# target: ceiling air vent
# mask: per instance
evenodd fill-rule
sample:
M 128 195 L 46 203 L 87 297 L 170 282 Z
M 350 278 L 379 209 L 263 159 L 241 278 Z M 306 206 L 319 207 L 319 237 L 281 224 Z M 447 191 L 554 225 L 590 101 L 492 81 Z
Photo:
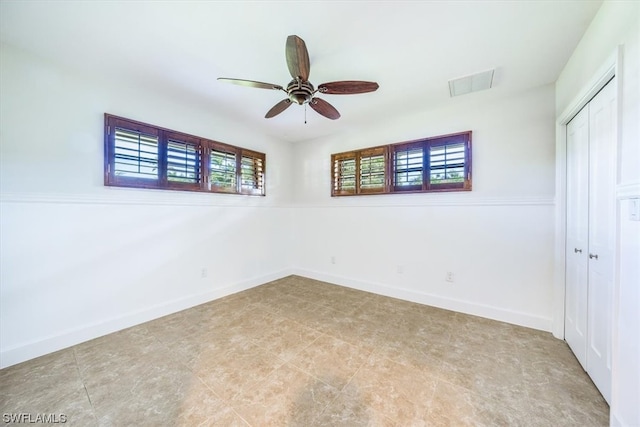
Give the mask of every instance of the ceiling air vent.
M 483 90 L 491 88 L 494 74 L 494 69 L 486 71 L 463 77 L 455 79 L 449 81 L 450 96 L 452 97 Z

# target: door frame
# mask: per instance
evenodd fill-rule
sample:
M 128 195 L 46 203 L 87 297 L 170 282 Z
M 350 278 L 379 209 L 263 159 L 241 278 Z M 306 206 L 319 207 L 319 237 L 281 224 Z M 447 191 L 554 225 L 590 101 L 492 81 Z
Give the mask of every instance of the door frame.
M 615 76 L 616 78 L 614 82 L 617 104 L 615 122 L 615 156 L 617 160 L 615 166 L 616 186 L 619 182 L 619 166 L 620 160 L 618 156 L 620 144 L 620 123 L 622 76 L 622 46 L 618 46 L 614 52 L 610 55 L 597 72 L 589 81 L 561 114 L 556 118 L 556 144 L 555 191 L 555 226 L 554 277 L 552 319 L 552 333 L 556 338 L 564 339 L 565 317 L 565 302 L 566 282 L 565 278 L 566 236 L 566 128 L 571 119 Z M 616 297 L 619 293 L 618 272 L 618 255 L 617 251 L 619 236 L 616 231 L 616 246 L 613 298 L 614 303 L 613 314 L 617 313 Z M 616 206 L 616 219 L 619 215 L 619 208 Z M 616 220 L 616 230 L 618 229 L 618 221 Z

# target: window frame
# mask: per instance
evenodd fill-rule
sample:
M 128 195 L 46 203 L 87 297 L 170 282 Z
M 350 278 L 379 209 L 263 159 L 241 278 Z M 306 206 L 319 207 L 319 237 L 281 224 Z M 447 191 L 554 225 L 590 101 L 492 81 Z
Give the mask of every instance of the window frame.
M 463 166 L 463 181 L 454 183 L 440 183 L 434 184 L 431 179 L 432 166 L 431 157 L 429 154 L 429 167 L 425 174 L 429 176 L 429 191 L 471 191 L 471 171 L 472 167 L 471 158 L 471 132 L 469 131 L 467 140 L 464 140 L 466 133 L 448 135 L 432 138 L 429 141 L 429 149 L 436 147 L 451 146 L 457 145 L 461 143 L 464 145 L 465 160 Z
M 331 154 L 331 197 L 375 194 L 395 194 L 468 191 L 472 191 L 472 131 L 461 132 L 386 145 L 366 148 L 339 153 Z M 438 183 L 432 182 L 431 149 L 439 147 L 457 146 L 464 143 L 463 154 L 463 174 L 461 182 L 454 182 Z M 384 152 L 384 187 L 373 191 L 362 187 L 361 182 L 360 165 L 361 159 L 371 151 Z M 422 153 L 422 162 L 420 167 L 409 168 L 409 161 L 405 170 L 409 173 L 409 169 L 419 170 L 421 178 L 421 184 L 405 185 L 398 184 L 398 168 L 397 153 L 420 149 Z M 339 188 L 341 178 L 338 166 L 341 161 L 355 159 L 355 188 L 347 190 Z
M 334 154 L 331 157 L 331 168 L 332 178 L 331 183 L 332 187 L 332 196 L 334 195 L 338 196 L 355 195 L 358 185 L 357 170 L 358 166 L 357 155 L 357 151 Z M 353 161 L 354 166 L 353 181 L 353 187 L 346 188 L 341 183 L 345 181 L 340 179 L 341 176 L 345 176 L 336 171 L 338 168 L 342 168 L 342 166 L 345 161 Z M 349 182 L 351 179 L 349 174 L 349 176 Z
M 192 191 L 199 191 L 203 181 L 202 152 L 203 143 L 199 138 L 171 131 L 172 132 L 165 132 L 164 135 L 165 144 L 160 143 L 161 149 L 161 169 L 160 171 L 162 175 L 161 186 L 163 188 L 179 190 Z M 192 146 L 196 148 L 196 152 L 199 158 L 198 161 L 198 172 L 199 178 L 197 182 L 192 183 L 169 180 L 169 169 L 168 146 L 170 141 L 173 142 L 177 142 Z
M 160 144 L 160 133 L 158 129 L 152 126 L 136 122 L 130 122 L 125 119 L 117 117 L 112 117 L 109 123 L 109 132 L 113 129 L 112 139 L 111 135 L 107 135 L 106 116 L 105 119 L 105 144 L 104 149 L 105 155 L 104 162 L 104 179 L 105 185 L 118 186 L 132 186 L 142 188 L 158 188 L 160 181 L 160 173 L 155 180 L 142 178 L 120 176 L 115 174 L 115 140 L 116 128 L 121 128 L 149 136 L 155 136 L 158 140 L 158 148 Z M 160 154 L 158 149 L 157 157 L 158 159 L 158 168 L 160 168 Z M 113 175 L 109 172 L 113 170 Z
M 388 157 L 388 147 L 384 146 L 380 146 L 378 147 L 374 147 L 361 150 L 358 150 L 358 155 L 356 158 L 356 192 L 359 194 L 383 194 L 388 191 L 388 164 L 389 166 Z M 377 157 L 382 156 L 384 162 L 382 171 L 383 169 L 382 185 L 379 187 L 369 187 L 367 188 L 363 187 L 363 171 L 362 166 L 363 158 L 368 158 Z
M 389 188 L 388 171 L 388 146 L 377 146 L 343 153 L 339 153 L 331 155 L 332 191 L 332 196 L 337 195 L 341 196 L 365 194 L 383 194 L 387 192 Z M 383 184 L 379 187 L 373 187 L 365 188 L 362 184 L 363 177 L 362 162 L 363 158 L 370 158 L 376 156 L 382 156 L 384 160 L 383 173 Z M 354 172 L 353 176 L 354 184 L 354 188 L 343 189 L 340 184 L 340 175 L 338 169 L 344 161 L 354 161 Z
M 238 186 L 238 193 L 250 195 L 260 195 L 261 188 L 264 189 L 264 186 L 265 154 L 246 149 L 241 149 L 238 158 L 237 177 L 236 181 Z M 257 185 L 252 187 L 248 187 L 243 184 L 243 178 L 242 163 L 245 158 L 249 158 L 253 160 L 255 181 Z M 255 166 L 257 161 L 261 163 L 260 168 L 261 172 L 255 172 Z
M 238 183 L 238 160 L 240 156 L 239 150 L 238 148 L 211 141 L 206 145 L 205 150 L 207 161 L 202 163 L 206 163 L 207 188 L 211 191 L 222 193 L 239 194 Z M 225 154 L 233 154 L 235 158 L 234 175 L 233 173 L 234 178 L 233 185 L 230 186 L 214 185 L 211 180 L 211 152 L 214 151 Z
M 390 164 L 389 166 L 392 172 L 389 178 L 391 182 L 391 192 L 405 193 L 414 192 L 421 192 L 426 190 L 425 181 L 425 172 L 428 168 L 428 160 L 426 157 L 424 143 L 421 141 L 395 144 L 390 146 Z M 421 151 L 422 163 L 421 162 L 420 172 L 421 180 L 420 184 L 408 185 L 397 185 L 397 175 L 398 173 L 396 159 L 396 154 L 400 152 L 406 152 L 418 149 Z M 409 171 L 408 163 L 405 171 Z
M 262 196 L 266 196 L 266 154 L 260 152 L 215 141 L 176 131 L 105 113 L 104 118 L 104 186 L 172 190 Z M 156 179 L 116 175 L 116 128 L 157 138 L 157 163 L 158 173 Z M 198 178 L 196 182 L 183 182 L 176 180 L 171 180 L 169 176 L 169 141 L 176 143 L 181 143 L 195 148 Z M 211 151 L 216 151 L 235 155 L 235 166 L 233 172 L 235 182 L 233 186 L 212 185 L 210 179 Z M 251 158 L 254 163 L 260 165 L 259 171 L 256 176 L 256 185 L 249 189 L 242 186 L 242 158 Z

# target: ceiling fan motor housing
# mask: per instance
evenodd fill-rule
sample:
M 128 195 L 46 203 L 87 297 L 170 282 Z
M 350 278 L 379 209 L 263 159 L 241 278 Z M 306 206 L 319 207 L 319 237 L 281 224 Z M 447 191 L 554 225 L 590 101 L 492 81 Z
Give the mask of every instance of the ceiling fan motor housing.
M 287 86 L 287 93 L 290 100 L 300 105 L 307 103 L 312 99 L 314 92 L 314 87 L 310 82 L 297 79 L 293 79 Z

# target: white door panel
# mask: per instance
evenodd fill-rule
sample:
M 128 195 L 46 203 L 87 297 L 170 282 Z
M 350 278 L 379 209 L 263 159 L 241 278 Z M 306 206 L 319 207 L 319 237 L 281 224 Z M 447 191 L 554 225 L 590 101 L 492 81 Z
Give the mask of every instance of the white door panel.
M 615 116 L 616 100 L 614 84 L 608 83 L 589 104 L 590 137 L 589 142 L 589 234 L 589 303 L 588 307 L 589 317 L 589 337 L 587 349 L 587 370 L 607 401 L 609 401 L 611 388 L 612 306 L 613 283 L 615 272 L 615 218 L 616 210 L 615 185 L 616 181 L 615 172 L 616 152 L 615 129 Z
M 589 114 L 587 105 L 567 126 L 567 221 L 566 260 L 566 276 L 565 339 L 586 371 L 587 334 L 588 248 L 588 187 L 589 137 Z
M 613 286 L 615 278 L 615 255 L 616 203 L 615 193 L 616 175 L 616 102 L 615 85 L 609 82 L 583 109 L 567 126 L 567 194 L 565 336 L 567 342 L 606 400 L 610 403 L 611 391 L 611 354 L 612 340 Z

